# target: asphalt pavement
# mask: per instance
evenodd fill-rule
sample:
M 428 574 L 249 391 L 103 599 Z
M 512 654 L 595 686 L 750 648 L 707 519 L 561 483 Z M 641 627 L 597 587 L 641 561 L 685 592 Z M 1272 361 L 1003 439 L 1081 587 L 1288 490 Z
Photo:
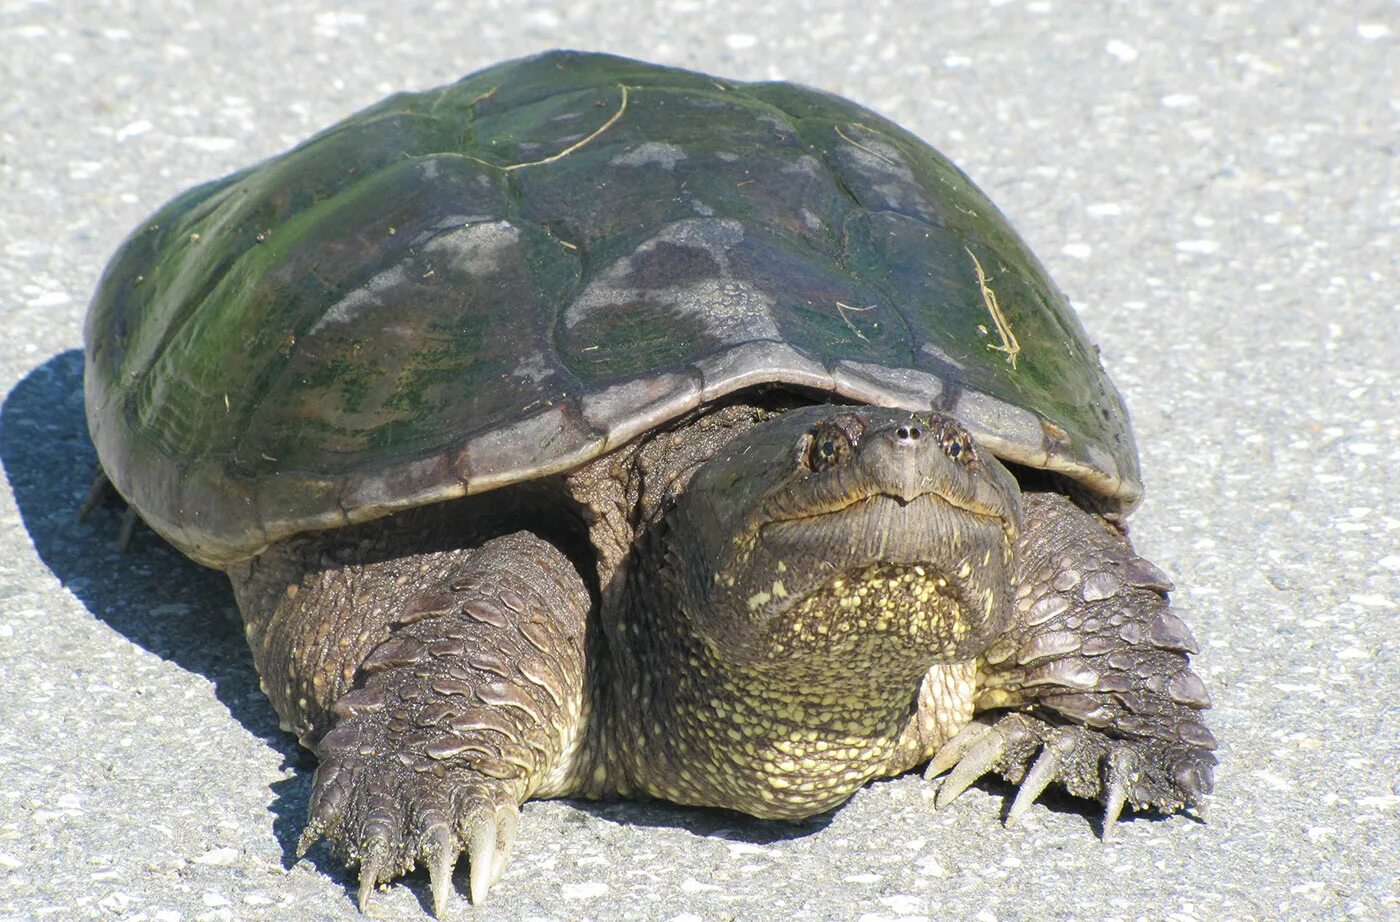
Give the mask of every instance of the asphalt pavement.
M 1194 665 L 1212 693 L 1221 762 L 1208 818 L 1137 816 L 1103 844 L 1093 811 L 1067 798 L 1047 798 L 1008 830 L 1009 788 L 986 781 L 935 814 L 929 786 L 916 775 L 872 784 L 835 813 L 795 826 L 663 805 L 544 802 L 527 805 L 513 862 L 483 907 L 455 901 L 448 918 L 490 920 L 1236 920 L 1400 919 L 1400 473 L 1400 126 L 1400 7 L 1393 2 L 1014 0 L 725 3 L 720 0 L 524 2 L 308 2 L 64 3 L 0 0 L 0 920 L 355 919 L 354 882 L 321 847 L 294 861 L 313 768 L 261 697 L 227 584 L 140 531 L 128 553 L 115 550 L 116 511 L 74 523 L 95 463 L 82 415 L 81 331 L 86 305 L 106 259 L 130 229 L 177 191 L 270 155 L 395 90 L 433 87 L 496 61 L 558 46 L 603 50 L 742 79 L 790 79 L 849 96 L 901 122 L 958 161 L 1009 216 L 1074 303 L 1132 411 L 1149 492 L 1132 525 L 1137 548 L 1176 579 L 1175 607 L 1203 645 Z M 376 895 L 372 918 L 424 919 L 432 903 L 421 873 Z

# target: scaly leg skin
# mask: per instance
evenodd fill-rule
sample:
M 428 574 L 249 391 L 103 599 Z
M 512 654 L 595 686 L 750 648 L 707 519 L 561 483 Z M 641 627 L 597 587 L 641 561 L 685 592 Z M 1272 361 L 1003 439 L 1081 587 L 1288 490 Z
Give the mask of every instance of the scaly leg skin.
M 1059 494 L 1028 493 L 1023 497 L 1025 521 L 1021 540 L 1015 623 L 986 653 L 980 666 L 975 707 L 980 715 L 939 750 L 924 773 L 929 779 L 951 768 L 936 797 L 936 807 L 946 806 L 982 774 L 993 770 L 1020 787 L 1006 820 L 1013 824 L 1050 783 L 1061 783 L 1071 794 L 1103 802 L 1103 838 L 1108 839 L 1124 805 L 1174 812 L 1188 806 L 1202 807 L 1213 786 L 1216 742 L 1200 715 L 1211 704 L 1202 681 L 1190 670 L 1186 654 L 1199 652 L 1189 630 L 1169 609 L 1166 594 L 1172 585 L 1160 570 L 1135 554 L 1126 538 Z
M 341 858 L 359 867 L 359 906 L 364 910 L 375 887 L 422 863 L 428 867 L 436 913 L 442 917 L 452 891 L 452 873 L 460 852 L 468 852 L 472 901 L 480 902 L 503 869 L 519 819 L 519 805 L 539 790 L 560 788 L 580 742 L 583 721 L 584 643 L 590 596 L 572 564 L 552 544 L 523 531 L 491 540 L 473 550 L 440 550 L 372 558 L 307 575 L 271 615 L 247 585 L 239 597 L 250 626 L 249 637 L 268 692 L 285 720 L 319 756 L 305 831 L 297 847 L 299 857 L 323 836 Z M 260 584 L 275 587 L 289 568 L 272 559 Z M 361 663 L 356 654 L 366 636 L 378 641 Z M 352 613 L 334 609 L 336 602 L 358 609 Z M 318 647 L 324 652 L 316 659 L 303 652 Z M 286 680 L 280 688 L 268 669 Z M 344 666 L 347 654 L 358 668 Z

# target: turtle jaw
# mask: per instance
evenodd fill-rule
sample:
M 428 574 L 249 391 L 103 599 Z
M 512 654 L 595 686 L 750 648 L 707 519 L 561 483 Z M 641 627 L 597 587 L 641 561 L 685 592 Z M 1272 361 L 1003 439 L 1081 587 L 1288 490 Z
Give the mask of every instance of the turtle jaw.
M 799 661 L 828 675 L 858 661 L 872 668 L 898 670 L 901 681 L 938 663 L 974 658 L 1009 621 L 1015 544 L 1019 526 L 1019 491 L 1012 476 L 992 457 L 983 456 L 959 424 L 945 417 L 914 419 L 908 413 L 874 408 L 819 407 L 791 412 L 754 429 L 701 469 L 678 505 L 672 531 L 682 607 L 715 656 L 736 666 L 767 669 Z
M 734 650 L 733 657 L 756 653 L 760 660 L 774 665 L 796 660 L 863 664 L 861 669 L 888 670 L 905 678 L 920 676 L 934 663 L 963 661 L 979 655 L 1009 621 L 1014 544 L 1003 519 L 963 509 L 935 492 L 908 498 L 879 493 L 833 512 L 768 524 L 762 531 L 760 559 L 769 558 L 752 576 L 761 581 L 765 572 L 773 573 L 771 588 L 750 594 L 744 601 L 752 620 L 754 650 Z

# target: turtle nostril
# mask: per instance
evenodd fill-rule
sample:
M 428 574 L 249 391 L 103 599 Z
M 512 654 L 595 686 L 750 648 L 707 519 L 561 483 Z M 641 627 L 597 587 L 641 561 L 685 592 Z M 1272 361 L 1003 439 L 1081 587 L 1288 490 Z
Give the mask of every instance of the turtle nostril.
M 901 440 L 916 441 L 922 437 L 922 430 L 914 426 L 900 426 L 896 431 L 896 437 Z

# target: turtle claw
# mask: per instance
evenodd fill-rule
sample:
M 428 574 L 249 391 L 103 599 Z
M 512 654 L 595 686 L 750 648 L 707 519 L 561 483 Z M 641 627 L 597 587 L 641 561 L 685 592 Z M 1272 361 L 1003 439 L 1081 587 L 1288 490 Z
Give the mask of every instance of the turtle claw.
M 930 780 L 948 771 L 958 764 L 972 747 L 984 736 L 992 730 L 992 724 L 974 720 L 965 726 L 942 746 L 930 761 L 923 774 L 924 780 Z
M 298 861 L 305 857 L 311 848 L 324 837 L 324 830 L 317 822 L 313 821 L 308 823 L 298 839 L 294 854 Z
M 499 830 L 497 851 L 493 873 L 493 883 L 503 875 L 520 823 L 520 812 L 518 806 L 511 805 L 498 813 Z
M 489 890 L 503 875 L 519 823 L 519 808 L 513 804 L 503 804 L 493 809 L 487 808 L 480 811 L 463 826 L 471 829 L 467 849 L 470 868 L 470 884 L 471 900 L 474 905 L 483 903 Z
M 1072 747 L 1071 741 L 1061 739 L 1047 744 L 1041 752 L 1022 781 L 1012 805 L 1003 823 L 1009 827 L 1015 824 L 1056 777 L 1066 749 Z
M 470 888 L 472 904 L 479 905 L 484 902 L 487 892 L 494 881 L 496 862 L 497 832 L 493 826 L 480 825 L 473 834 L 468 847 L 470 871 Z
M 1001 759 L 1006 749 L 1007 739 L 993 729 L 991 733 L 981 734 L 961 758 L 940 787 L 935 799 L 935 809 L 943 809 L 979 778 L 993 768 Z
M 376 857 L 367 859 L 361 864 L 359 871 L 359 884 L 357 898 L 357 907 L 362 914 L 367 912 L 371 896 L 384 872 L 384 861 Z
M 1111 841 L 1119 818 L 1128 798 L 1131 770 L 1129 764 L 1132 760 L 1124 750 L 1115 750 L 1108 756 L 1108 785 L 1104 803 L 1105 807 L 1103 815 L 1101 837 L 1104 842 Z
M 460 848 L 453 834 L 445 827 L 439 827 L 433 834 L 427 861 L 435 915 L 439 919 L 444 918 L 453 889 L 452 884 L 453 875 Z

